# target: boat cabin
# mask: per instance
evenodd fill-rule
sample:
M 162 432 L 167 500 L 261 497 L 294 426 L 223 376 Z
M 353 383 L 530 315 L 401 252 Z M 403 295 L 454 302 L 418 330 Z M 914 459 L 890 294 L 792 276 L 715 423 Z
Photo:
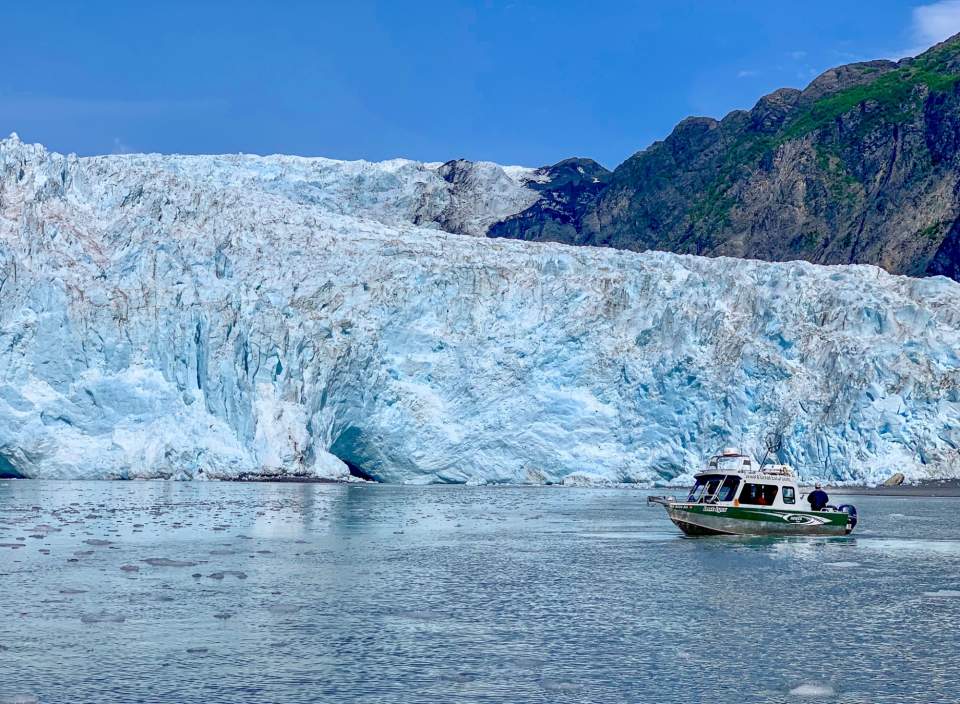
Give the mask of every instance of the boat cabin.
M 737 506 L 761 506 L 774 508 L 797 509 L 799 496 L 797 484 L 792 470 L 786 465 L 759 465 L 735 448 L 725 448 L 722 453 L 710 459 L 706 469 L 695 475 L 696 482 L 687 498 L 687 503 L 722 504 Z

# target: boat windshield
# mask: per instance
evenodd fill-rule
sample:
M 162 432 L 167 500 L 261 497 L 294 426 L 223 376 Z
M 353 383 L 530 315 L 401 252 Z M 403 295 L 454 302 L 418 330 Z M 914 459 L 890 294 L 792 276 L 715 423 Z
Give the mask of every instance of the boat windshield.
M 706 475 L 698 478 L 688 497 L 688 502 L 704 502 L 712 499 L 723 484 L 725 479 L 724 475 Z

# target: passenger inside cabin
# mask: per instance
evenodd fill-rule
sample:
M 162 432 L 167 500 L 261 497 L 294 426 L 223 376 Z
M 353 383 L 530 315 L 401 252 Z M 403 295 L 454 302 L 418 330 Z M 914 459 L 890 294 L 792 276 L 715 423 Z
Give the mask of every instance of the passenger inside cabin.
M 763 485 L 762 489 L 764 497 L 766 501 L 766 505 L 773 505 L 776 498 L 779 486 L 774 485 Z
M 757 484 L 747 483 L 744 487 L 739 499 L 740 503 L 745 504 L 765 506 L 771 506 L 775 501 L 778 489 L 776 485 Z

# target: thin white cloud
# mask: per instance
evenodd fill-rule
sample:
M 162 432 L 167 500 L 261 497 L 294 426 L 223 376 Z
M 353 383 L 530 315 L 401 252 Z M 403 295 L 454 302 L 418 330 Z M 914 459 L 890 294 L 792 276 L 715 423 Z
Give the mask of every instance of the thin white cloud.
M 960 32 L 960 0 L 940 0 L 942 1 L 913 8 L 909 33 L 914 44 L 911 48 L 897 52 L 897 59 L 906 56 L 915 56 L 932 46 Z
M 112 154 L 128 154 L 133 152 L 133 149 L 128 145 L 119 137 L 113 137 L 113 145 Z
M 752 77 L 758 75 L 759 71 L 751 69 L 744 69 L 737 72 L 737 78 L 743 78 Z
M 960 31 L 960 0 L 943 0 L 936 3 L 915 8 L 913 12 L 913 29 L 918 42 L 929 46 L 944 40 Z

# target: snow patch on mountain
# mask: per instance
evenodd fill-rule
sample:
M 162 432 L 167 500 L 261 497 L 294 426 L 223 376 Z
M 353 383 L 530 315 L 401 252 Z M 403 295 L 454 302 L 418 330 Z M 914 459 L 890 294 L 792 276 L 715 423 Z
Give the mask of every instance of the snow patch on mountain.
M 619 251 L 466 237 L 439 230 L 479 234 L 485 221 L 519 206 L 537 172 L 462 164 L 428 165 L 398 160 L 376 164 L 290 157 L 126 155 L 80 159 L 9 139 L 0 142 L 0 473 L 37 477 L 234 477 L 251 474 L 346 477 L 348 463 L 386 482 L 665 481 L 687 472 L 718 446 L 736 444 L 755 451 L 772 427 L 785 431 L 783 457 L 809 476 L 876 482 L 899 470 L 911 478 L 960 475 L 960 285 L 943 278 L 918 279 L 890 276 L 871 266 L 824 267 Z

